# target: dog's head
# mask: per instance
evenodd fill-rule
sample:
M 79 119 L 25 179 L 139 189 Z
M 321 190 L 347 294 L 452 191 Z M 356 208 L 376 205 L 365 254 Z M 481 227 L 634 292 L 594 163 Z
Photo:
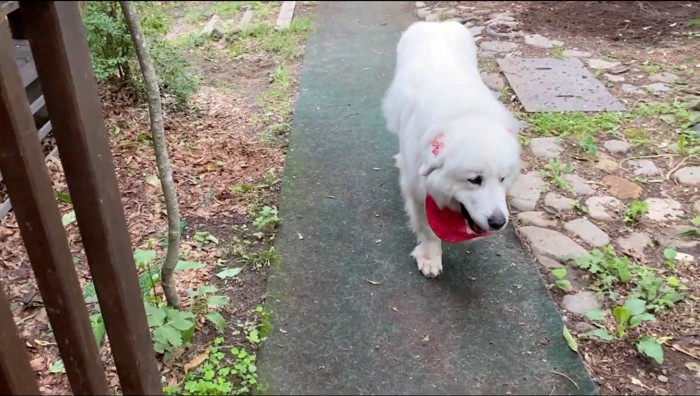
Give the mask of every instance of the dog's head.
M 506 202 L 506 195 L 517 179 L 520 173 L 520 147 L 517 136 L 517 127 L 512 124 L 495 124 L 490 122 L 469 120 L 465 122 L 456 121 L 444 126 L 438 127 L 428 134 L 429 140 L 424 143 L 423 161 L 418 171 L 424 179 L 427 191 L 441 208 L 447 207 L 455 211 L 460 211 L 472 230 L 479 233 L 504 229 L 508 222 L 509 214 Z

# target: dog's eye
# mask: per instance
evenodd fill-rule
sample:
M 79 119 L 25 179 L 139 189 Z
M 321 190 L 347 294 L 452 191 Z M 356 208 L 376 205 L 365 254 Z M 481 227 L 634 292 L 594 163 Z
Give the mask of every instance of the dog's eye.
M 501 181 L 502 184 L 504 182 L 505 178 L 504 176 L 503 179 L 502 177 L 500 181 Z
M 482 178 L 481 176 L 477 176 L 477 177 L 469 179 L 467 180 L 471 183 L 477 185 L 481 185 L 482 183 Z

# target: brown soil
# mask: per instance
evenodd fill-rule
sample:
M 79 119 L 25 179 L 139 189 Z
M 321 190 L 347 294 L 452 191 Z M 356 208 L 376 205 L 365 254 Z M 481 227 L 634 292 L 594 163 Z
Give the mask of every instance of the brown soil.
M 481 27 L 493 13 L 509 13 L 520 25 L 521 32 L 541 35 L 564 42 L 564 48 L 590 52 L 592 58 L 620 61 L 626 70 L 619 73 L 625 83 L 640 86 L 651 83 L 650 74 L 666 71 L 680 76 L 672 93 L 651 95 L 624 92 L 620 83 L 612 83 L 601 75 L 596 77 L 629 109 L 643 103 L 691 102 L 697 99 L 697 87 L 700 83 L 697 66 L 700 42 L 697 37 L 698 26 L 690 26 L 689 21 L 700 16 L 700 8 L 696 2 L 556 2 L 535 1 L 503 2 L 482 1 L 468 2 L 430 1 L 425 4 L 434 9 L 454 10 L 457 17 L 475 16 L 474 24 Z M 664 264 L 663 247 L 656 244 L 646 251 L 644 259 L 635 263 L 650 266 L 663 273 L 672 274 L 684 279 L 690 290 L 685 291 L 686 298 L 672 309 L 657 315 L 657 320 L 635 330 L 626 341 L 603 342 L 579 338 L 579 353 L 602 394 L 696 394 L 700 386 L 700 374 L 692 369 L 700 357 L 700 337 L 697 318 L 697 298 L 700 286 L 700 273 L 696 265 L 680 266 L 670 271 Z M 627 154 L 608 156 L 621 165 L 610 174 L 637 182 L 643 189 L 639 199 L 654 197 L 669 197 L 680 201 L 687 216 L 677 223 L 686 224 L 693 215 L 692 201 L 697 198 L 698 190 L 666 179 L 667 174 L 678 167 L 683 158 L 669 150 L 667 146 L 678 141 L 677 130 L 654 117 L 626 121 L 620 132 L 624 133 L 626 128 L 636 128 L 645 132 L 652 144 L 634 148 Z M 598 195 L 610 195 L 603 180 L 607 173 L 593 167 L 595 160 L 584 153 L 573 138 L 567 139 L 561 163 L 574 165 L 575 173 L 587 180 Z M 638 224 L 626 226 L 620 221 L 598 225 L 610 236 L 619 253 L 615 239 L 642 230 L 654 238 L 665 230 L 666 225 L 643 220 Z M 664 345 L 664 362 L 660 365 L 637 352 L 633 341 L 644 332 L 658 337 L 669 336 L 674 338 Z M 645 155 L 652 159 L 662 174 L 643 181 L 636 181 L 627 160 L 637 155 Z M 583 333 L 578 326 L 587 324 L 584 319 L 565 310 L 561 300 L 567 294 L 551 284 L 551 295 L 575 336 Z M 554 51 L 525 45 L 522 39 L 515 39 L 519 44 L 516 55 L 527 58 L 553 57 Z M 547 162 L 535 158 L 525 146 L 522 157 L 527 164 L 522 171 L 540 172 Z M 597 134 L 598 153 L 607 154 L 600 144 L 605 140 L 621 138 L 615 134 Z M 570 279 L 584 285 L 591 280 L 582 270 L 576 270 Z M 522 108 L 513 94 L 509 106 L 512 110 L 522 115 Z M 581 216 L 574 212 L 559 217 L 559 224 Z M 549 269 L 539 268 L 547 283 L 553 282 Z M 697 156 L 686 160 L 685 165 L 697 165 Z M 493 60 L 481 58 L 480 63 L 492 63 L 488 69 L 493 69 Z M 699 249 L 682 250 L 697 257 Z M 550 190 L 567 197 L 566 193 L 551 186 Z M 603 308 L 610 310 L 612 302 L 607 302 Z M 530 137 L 538 137 L 526 130 L 524 134 Z M 580 244 L 585 245 L 579 238 L 571 237 Z M 481 41 L 495 39 L 486 35 Z M 587 197 L 579 197 L 579 203 L 583 203 Z
M 274 239 L 274 231 L 268 229 L 261 240 L 252 215 L 264 205 L 279 206 L 280 181 L 284 164 L 286 134 L 276 135 L 273 142 L 261 142 L 260 133 L 268 124 L 256 99 L 270 86 L 270 73 L 283 61 L 290 72 L 292 83 L 288 100 L 293 108 L 302 58 L 282 59 L 254 48 L 235 59 L 226 52 L 194 50 L 186 56 L 202 77 L 202 87 L 192 99 L 193 112 L 182 113 L 166 108 L 165 129 L 172 169 L 185 228 L 181 245 L 181 260 L 206 263 L 202 269 L 175 272 L 175 279 L 185 310 L 191 303 L 186 292 L 210 283 L 218 288 L 217 294 L 229 296 L 232 302 L 220 311 L 227 323 L 225 334 L 218 334 L 212 324 L 204 320 L 199 322 L 191 345 L 170 360 L 159 360 L 159 368 L 168 385 L 182 384 L 184 364 L 203 352 L 215 336 L 224 336 L 227 345 L 244 347 L 253 353 L 256 347 L 246 340 L 243 324 L 260 322 L 253 309 L 264 302 L 269 267 L 252 265 L 247 257 L 269 249 Z M 144 103 L 134 104 L 134 92 L 124 87 L 102 85 L 100 91 L 121 197 L 133 248 L 157 250 L 157 257 L 163 257 L 165 252 L 161 241 L 167 230 L 167 219 L 151 142 L 147 138 L 150 118 Z M 14 215 L 11 211 L 0 223 L 0 281 L 12 305 L 15 322 L 22 338 L 26 341 L 42 394 L 71 394 L 65 374 L 49 372 L 49 368 L 60 358 L 36 284 Z M 73 222 L 66 231 L 80 281 L 84 286 L 91 279 L 77 225 Z M 60 159 L 47 159 L 47 165 L 56 193 L 68 193 Z M 120 390 L 108 340 L 100 347 L 112 393 Z M 236 278 L 221 280 L 214 275 L 220 271 L 232 267 L 244 267 Z M 193 239 L 195 233 L 205 231 L 216 237 L 219 243 L 201 244 Z M 244 184 L 263 186 L 250 193 L 234 193 L 230 187 Z M 310 15 L 312 9 L 309 4 L 298 2 L 295 17 Z M 58 202 L 61 215 L 72 210 L 71 204 Z M 291 122 L 291 115 L 283 115 L 269 122 Z M 274 24 L 277 13 L 274 8 L 264 21 Z M 236 249 L 245 240 L 251 241 L 244 252 Z M 187 26 L 191 31 L 201 29 L 205 22 Z M 89 304 L 89 309 L 94 312 L 95 304 Z M 303 45 L 298 50 L 303 55 Z M 183 2 L 185 8 L 191 4 Z
M 530 1 L 518 17 L 528 28 L 540 31 L 545 30 L 555 33 L 565 32 L 569 35 L 583 35 L 591 37 L 601 37 L 609 40 L 645 44 L 654 44 L 688 30 L 690 19 L 700 18 L 700 7 L 697 2 L 683 1 L 561 1 L 557 2 L 543 1 Z

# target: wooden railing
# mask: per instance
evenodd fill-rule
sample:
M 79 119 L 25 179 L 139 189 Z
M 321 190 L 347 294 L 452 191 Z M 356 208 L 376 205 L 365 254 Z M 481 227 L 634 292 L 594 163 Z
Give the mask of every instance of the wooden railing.
M 19 67 L 23 85 L 25 88 L 27 99 L 29 100 L 31 112 L 38 130 L 39 139 L 44 145 L 50 141 L 52 129 L 52 125 L 48 118 L 45 102 L 41 89 L 32 54 L 30 50 L 28 41 L 26 38 L 17 1 L 5 1 L 0 3 L 0 12 L 6 13 L 8 21 L 8 26 L 12 35 L 15 48 L 17 63 Z M 0 220 L 12 209 L 11 200 L 5 196 L 0 201 Z M 53 147 L 45 153 L 47 158 L 57 155 L 57 147 Z M 0 172 L 0 183 L 3 183 L 3 177 Z
M 88 47 L 77 2 L 24 2 L 18 2 L 22 25 L 29 42 L 43 96 L 54 133 L 69 190 L 123 393 L 128 394 L 162 394 L 162 389 L 142 300 L 126 224 L 94 74 L 91 68 Z M 90 322 L 40 143 L 37 128 L 17 60 L 17 51 L 3 14 L 0 25 L 0 169 L 47 312 L 72 390 L 76 394 L 104 395 L 110 392 Z M 4 293 L 0 292 L 0 394 L 39 394 L 36 375 L 31 369 L 24 341 L 18 335 L 9 303 Z

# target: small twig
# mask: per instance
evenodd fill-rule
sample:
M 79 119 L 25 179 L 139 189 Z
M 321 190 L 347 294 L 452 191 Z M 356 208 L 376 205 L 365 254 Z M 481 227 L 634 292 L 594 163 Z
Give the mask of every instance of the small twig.
M 360 114 L 357 112 L 353 112 L 355 113 L 349 113 L 344 115 L 341 119 L 341 120 L 345 120 L 344 119 L 350 116 L 355 116 Z
M 689 157 L 686 157 L 684 158 L 666 174 L 666 179 L 669 180 L 670 180 L 672 174 L 685 163 L 688 158 Z
M 629 170 L 623 166 L 624 163 L 630 160 L 643 159 L 656 158 L 669 157 L 673 158 L 678 154 L 660 154 L 658 155 L 638 156 L 630 157 L 626 158 L 619 162 L 618 166 L 622 169 L 625 170 Z
M 26 317 L 18 321 L 18 325 L 23 323 L 24 322 L 37 316 L 40 311 L 38 311 L 33 314 Z
M 675 344 L 672 344 L 670 347 L 674 350 L 681 353 L 686 355 L 690 357 L 700 361 L 700 357 L 694 355 L 680 347 Z
M 329 131 L 331 132 L 335 132 L 338 128 L 338 127 L 335 123 L 331 122 L 331 124 L 333 127 L 334 128 Z
M 565 374 L 557 371 L 551 371 L 552 373 L 560 375 L 564 377 L 570 381 L 575 385 L 577 389 L 581 389 L 575 381 Z

